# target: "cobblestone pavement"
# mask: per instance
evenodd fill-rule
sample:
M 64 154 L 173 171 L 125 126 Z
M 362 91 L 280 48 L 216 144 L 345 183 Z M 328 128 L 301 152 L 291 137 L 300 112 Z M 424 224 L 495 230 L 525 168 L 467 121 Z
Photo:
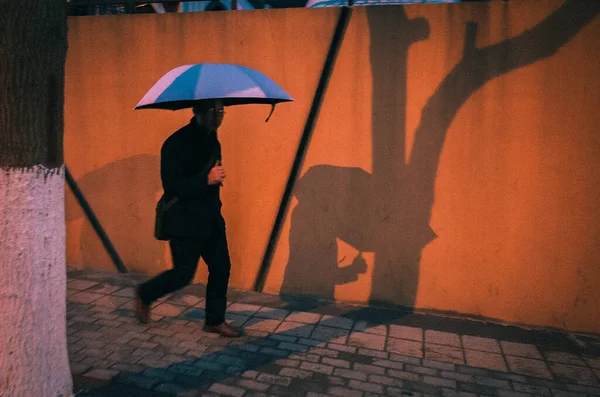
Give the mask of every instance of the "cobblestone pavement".
M 339 397 L 404 396 L 413 397 L 436 396 L 542 396 L 555 397 L 600 396 L 600 339 L 592 336 L 580 336 L 423 314 L 385 308 L 352 306 L 309 298 L 279 296 L 232 290 L 229 295 L 228 320 L 245 328 L 247 335 L 240 339 L 229 339 L 202 332 L 204 285 L 193 285 L 158 302 L 152 312 L 153 321 L 147 325 L 136 324 L 133 310 L 134 286 L 145 277 L 83 270 L 69 270 L 67 311 L 69 355 L 77 396 L 227 396 L 242 397 L 276 396 Z

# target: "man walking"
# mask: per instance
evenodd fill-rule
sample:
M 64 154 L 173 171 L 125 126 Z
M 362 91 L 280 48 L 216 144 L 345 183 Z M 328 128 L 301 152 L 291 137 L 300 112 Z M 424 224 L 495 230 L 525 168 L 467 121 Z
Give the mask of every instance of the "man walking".
M 216 132 L 223 121 L 224 109 L 220 100 L 202 102 L 193 108 L 194 116 L 188 124 L 170 136 L 164 143 L 161 150 L 161 177 L 166 201 L 177 198 L 174 204 L 170 207 L 164 220 L 164 233 L 169 237 L 173 263 L 173 268 L 138 286 L 136 293 L 136 316 L 141 323 L 148 323 L 150 315 L 150 305 L 156 300 L 187 285 L 193 280 L 200 257 L 206 262 L 209 272 L 206 295 L 206 319 L 203 331 L 215 333 L 228 337 L 237 337 L 241 335 L 241 331 L 224 322 L 227 302 L 227 292 L 231 266 L 227 243 L 225 222 L 221 213 L 220 187 L 226 176 L 224 169 L 221 165 L 221 149 Z

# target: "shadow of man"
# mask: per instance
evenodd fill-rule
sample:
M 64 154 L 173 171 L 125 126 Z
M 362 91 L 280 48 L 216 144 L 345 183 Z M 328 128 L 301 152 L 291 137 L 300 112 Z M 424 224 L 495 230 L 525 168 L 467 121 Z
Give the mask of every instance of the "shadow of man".
M 407 56 L 409 45 L 429 36 L 428 22 L 421 18 L 408 19 L 402 7 L 391 11 L 385 7 L 368 8 L 367 13 L 371 38 L 370 59 L 372 68 L 373 96 L 372 148 L 373 174 L 359 168 L 318 165 L 311 167 L 296 184 L 295 193 L 298 203 L 291 216 L 290 251 L 281 292 L 314 295 L 334 299 L 335 286 L 356 280 L 365 267 L 358 258 L 354 265 L 339 268 L 336 238 L 343 240 L 361 252 L 375 252 L 370 303 L 388 303 L 409 307 L 414 306 L 419 279 L 421 251 L 437 237 L 429 225 L 434 199 L 435 181 L 441 153 L 447 132 L 453 119 L 467 99 L 487 82 L 494 78 L 552 55 L 600 12 L 600 2 L 584 2 L 569 0 L 539 24 L 515 37 L 483 48 L 476 48 L 477 23 L 467 23 L 462 58 L 436 89 L 422 110 L 422 117 L 416 131 L 410 159 L 405 161 L 405 128 Z

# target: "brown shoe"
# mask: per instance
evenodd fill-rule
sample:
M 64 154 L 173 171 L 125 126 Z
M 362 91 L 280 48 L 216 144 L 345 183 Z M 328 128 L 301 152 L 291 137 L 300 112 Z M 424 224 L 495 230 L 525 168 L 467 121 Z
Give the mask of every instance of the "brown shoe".
M 139 287 L 135 294 L 135 313 L 136 317 L 140 323 L 147 324 L 150 319 L 150 306 L 144 303 L 141 298 L 139 292 Z
M 226 337 L 235 338 L 241 336 L 241 332 L 239 329 L 232 326 L 224 322 L 225 323 L 215 326 L 204 325 L 203 330 L 209 333 L 216 333 L 220 335 Z

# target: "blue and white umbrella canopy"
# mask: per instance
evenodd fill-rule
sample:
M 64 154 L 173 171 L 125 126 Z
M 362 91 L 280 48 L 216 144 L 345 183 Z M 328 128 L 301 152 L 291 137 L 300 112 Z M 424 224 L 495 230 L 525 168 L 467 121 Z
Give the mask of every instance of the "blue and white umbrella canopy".
M 145 109 L 150 108 L 175 110 L 192 107 L 201 100 L 220 99 L 225 106 L 248 104 L 269 104 L 274 105 L 281 102 L 293 101 L 293 99 L 287 92 L 268 77 L 262 73 L 247 67 L 231 64 L 193 64 L 180 66 L 170 71 L 158 80 L 155 84 L 144 96 L 134 109 Z

